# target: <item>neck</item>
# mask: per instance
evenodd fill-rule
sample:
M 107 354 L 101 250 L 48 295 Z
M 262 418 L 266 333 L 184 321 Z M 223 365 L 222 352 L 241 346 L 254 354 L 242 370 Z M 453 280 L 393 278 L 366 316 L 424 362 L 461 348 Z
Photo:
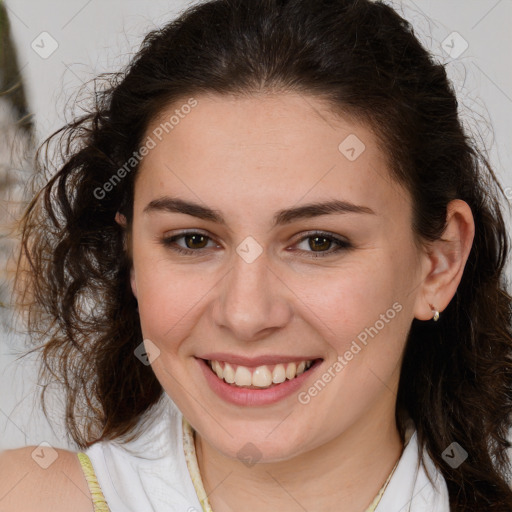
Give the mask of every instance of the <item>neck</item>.
M 394 412 L 383 417 L 380 409 L 377 416 L 373 418 L 366 416 L 336 438 L 314 450 L 296 456 L 288 460 L 270 463 L 259 463 L 248 467 L 239 460 L 224 456 L 196 433 L 196 449 L 199 468 L 208 499 L 214 512 L 231 512 L 241 510 L 249 512 L 266 512 L 270 509 L 291 512 L 303 509 L 309 512 L 319 512 L 327 510 L 340 510 L 340 503 L 345 512 L 360 512 L 370 506 L 404 450 L 394 419 Z

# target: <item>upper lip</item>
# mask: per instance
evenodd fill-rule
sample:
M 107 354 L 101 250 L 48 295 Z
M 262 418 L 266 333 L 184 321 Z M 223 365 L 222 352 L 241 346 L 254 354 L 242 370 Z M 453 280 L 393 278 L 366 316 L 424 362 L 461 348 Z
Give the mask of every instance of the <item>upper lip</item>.
M 265 355 L 253 358 L 239 355 L 224 353 L 210 353 L 201 356 L 200 358 L 211 361 L 220 361 L 248 367 L 256 367 L 266 365 L 274 365 L 276 364 L 315 360 L 320 358 L 316 356 L 286 355 Z

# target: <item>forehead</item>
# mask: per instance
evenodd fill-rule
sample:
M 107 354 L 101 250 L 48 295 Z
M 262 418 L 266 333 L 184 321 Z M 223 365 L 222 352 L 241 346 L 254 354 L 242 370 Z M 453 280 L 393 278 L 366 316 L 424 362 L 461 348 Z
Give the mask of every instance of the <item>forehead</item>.
M 334 198 L 349 198 L 356 202 L 371 201 L 374 209 L 385 208 L 390 201 L 408 200 L 401 186 L 390 178 L 386 156 L 381 150 L 371 129 L 346 117 L 335 116 L 329 109 L 328 105 L 317 98 L 300 94 L 287 93 L 283 94 L 261 94 L 248 97 L 216 95 L 201 95 L 193 97 L 196 105 L 188 109 L 183 106 L 192 104 L 188 98 L 176 102 L 162 110 L 149 126 L 145 136 L 154 139 L 155 145 L 142 160 L 136 187 L 148 200 L 165 193 L 207 199 L 212 206 L 219 207 L 235 194 L 250 201 L 262 196 L 275 202 L 325 199 L 326 194 Z

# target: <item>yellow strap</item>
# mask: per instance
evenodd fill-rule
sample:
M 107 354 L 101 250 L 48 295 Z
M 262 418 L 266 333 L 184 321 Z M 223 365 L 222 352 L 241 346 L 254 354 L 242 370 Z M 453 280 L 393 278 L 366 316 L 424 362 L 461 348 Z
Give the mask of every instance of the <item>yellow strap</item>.
M 94 512 L 110 512 L 110 510 L 102 492 L 89 457 L 84 452 L 79 452 L 77 455 L 79 460 L 89 488 L 93 502 L 94 508 Z
M 183 415 L 182 420 L 183 434 L 184 452 L 187 465 L 196 493 L 202 507 L 203 512 L 213 512 L 203 485 L 198 464 L 195 448 L 194 435 L 194 430 Z
M 383 486 L 381 488 L 379 492 L 372 503 L 366 511 L 367 512 L 375 512 L 376 509 L 381 500 L 384 493 L 391 479 L 391 478 L 395 471 L 398 465 L 400 458 L 396 463 Z

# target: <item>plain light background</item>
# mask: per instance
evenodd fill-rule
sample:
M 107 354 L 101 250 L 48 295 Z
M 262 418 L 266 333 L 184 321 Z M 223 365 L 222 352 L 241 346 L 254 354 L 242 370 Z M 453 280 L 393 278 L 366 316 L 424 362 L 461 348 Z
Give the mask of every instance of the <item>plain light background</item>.
M 87 0 L 7 0 L 6 5 L 31 112 L 34 116 L 37 140 L 41 141 L 70 118 L 71 101 L 81 85 L 99 73 L 119 70 L 136 51 L 144 35 L 150 30 L 160 26 L 197 1 Z M 512 200 L 512 158 L 510 121 L 512 117 L 512 70 L 510 63 L 512 40 L 510 25 L 512 18 L 512 0 L 408 0 L 392 3 L 399 13 L 411 21 L 422 42 L 445 64 L 458 96 L 463 120 L 468 130 L 477 135 L 488 150 L 491 162 Z M 23 337 L 9 332 L 0 332 L 0 450 L 25 445 L 37 445 L 45 441 L 56 447 L 75 448 L 67 443 L 58 421 L 54 429 L 50 428 L 37 403 L 36 367 L 28 360 L 21 364 L 16 361 L 16 351 L 23 349 Z M 56 402 L 52 410 L 57 417 L 60 406 Z

